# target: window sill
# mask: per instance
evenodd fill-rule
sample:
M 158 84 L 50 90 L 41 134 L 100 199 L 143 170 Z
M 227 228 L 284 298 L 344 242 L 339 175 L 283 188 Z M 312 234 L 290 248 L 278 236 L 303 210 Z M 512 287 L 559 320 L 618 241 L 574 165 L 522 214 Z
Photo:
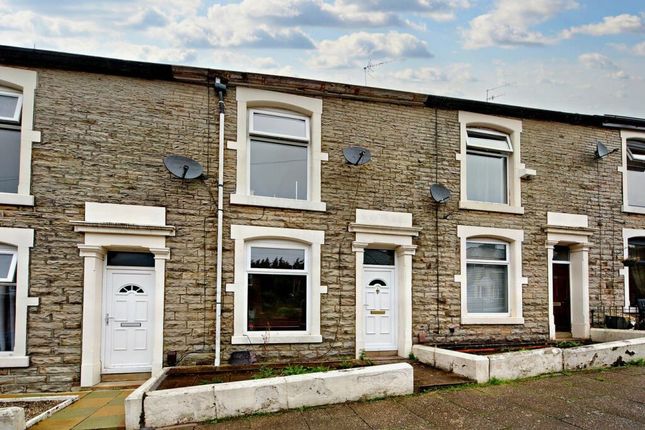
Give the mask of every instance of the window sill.
M 641 214 L 645 214 L 645 207 L 623 205 L 622 210 L 623 212 L 630 213 Z
M 459 201 L 459 209 L 475 210 L 491 212 L 496 212 L 516 214 L 524 214 L 524 208 L 522 207 L 513 206 L 502 204 L 481 202 L 469 201 Z
M 322 335 L 296 334 L 292 335 L 286 334 L 275 334 L 275 333 L 264 336 L 262 332 L 249 334 L 232 336 L 232 344 L 249 344 L 253 345 L 270 344 L 281 344 L 304 343 L 322 343 Z
M 304 200 L 300 200 L 280 198 L 261 196 L 234 194 L 230 194 L 230 204 L 245 205 L 267 207 L 272 207 L 290 209 L 316 211 L 322 212 L 326 211 L 326 204 L 322 202 L 317 202 Z
M 34 197 L 30 195 L 25 195 L 10 193 L 0 193 L 0 204 L 12 205 L 21 206 L 34 206 Z
M 29 367 L 29 356 L 24 356 L 0 355 L 0 368 L 25 367 Z
M 494 316 L 475 316 L 469 315 L 467 316 L 461 316 L 461 324 L 466 325 L 511 325 L 524 324 L 524 317 Z

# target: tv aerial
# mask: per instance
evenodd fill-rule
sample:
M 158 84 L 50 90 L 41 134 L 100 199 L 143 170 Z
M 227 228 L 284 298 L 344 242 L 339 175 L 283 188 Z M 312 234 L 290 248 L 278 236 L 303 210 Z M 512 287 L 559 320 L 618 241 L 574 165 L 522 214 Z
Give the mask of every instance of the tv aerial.
M 371 154 L 368 149 L 357 146 L 352 146 L 347 148 L 343 149 L 343 153 L 344 157 L 348 164 L 355 165 L 353 166 L 362 165 L 368 163 L 371 159 Z
M 172 175 L 178 178 L 186 180 L 190 180 L 199 178 L 203 176 L 203 168 L 200 163 L 190 158 L 178 155 L 169 155 L 164 157 L 163 161 L 166 168 Z
M 440 204 L 447 202 L 451 196 L 450 190 L 440 183 L 437 183 L 430 186 L 430 194 L 434 201 Z

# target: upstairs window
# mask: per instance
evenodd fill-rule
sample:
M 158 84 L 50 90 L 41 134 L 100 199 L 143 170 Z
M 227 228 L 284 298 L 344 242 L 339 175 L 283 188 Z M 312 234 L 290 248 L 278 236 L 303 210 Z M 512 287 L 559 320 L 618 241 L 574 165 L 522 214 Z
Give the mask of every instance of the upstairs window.
M 309 118 L 287 112 L 270 110 L 250 110 L 249 127 L 250 153 L 250 195 L 301 200 L 308 200 L 308 184 L 309 146 L 310 139 Z
M 635 139 L 628 139 L 626 143 L 627 166 L 627 205 L 645 208 L 645 178 L 645 140 Z
M 22 94 L 13 92 L 7 88 L 0 87 L 0 193 L 17 193 L 19 184 L 20 162 L 20 144 L 21 128 Z
M 508 204 L 508 159 L 513 150 L 508 135 L 493 130 L 470 128 L 467 131 L 467 200 L 480 202 Z

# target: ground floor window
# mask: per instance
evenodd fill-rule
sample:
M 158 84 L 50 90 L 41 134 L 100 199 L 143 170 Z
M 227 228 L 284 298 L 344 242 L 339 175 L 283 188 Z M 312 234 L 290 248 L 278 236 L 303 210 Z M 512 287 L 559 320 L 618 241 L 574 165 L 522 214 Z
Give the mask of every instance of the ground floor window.
M 638 300 L 645 300 L 645 237 L 636 237 L 628 240 L 629 281 L 629 305 L 633 307 L 638 307 Z
M 522 230 L 459 225 L 458 230 L 460 245 L 461 273 L 455 276 L 455 281 L 461 284 L 461 324 L 523 324 L 522 307 L 522 286 L 529 281 L 522 275 L 522 244 L 524 235 Z
M 0 352 L 13 351 L 15 340 L 15 322 L 16 300 L 16 281 L 17 249 L 13 247 L 9 247 L 0 245 Z
M 308 269 L 306 261 L 307 249 L 287 242 L 269 244 L 260 242 L 250 244 L 248 254 L 249 258 L 247 294 L 247 331 L 307 331 Z
M 467 309 L 469 313 L 508 313 L 508 285 L 509 268 L 508 249 L 508 244 L 494 241 L 467 241 Z

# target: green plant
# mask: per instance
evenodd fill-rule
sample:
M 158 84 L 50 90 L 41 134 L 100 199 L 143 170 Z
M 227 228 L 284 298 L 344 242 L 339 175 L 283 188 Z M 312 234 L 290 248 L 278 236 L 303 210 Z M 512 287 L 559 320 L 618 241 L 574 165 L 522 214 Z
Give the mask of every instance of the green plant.
M 364 350 L 361 350 L 359 354 L 359 360 L 363 361 L 365 360 L 366 354 Z
M 256 374 L 253 375 L 253 379 L 262 379 L 277 376 L 274 369 L 269 367 L 261 367 Z
M 632 360 L 628 362 L 627 361 L 627 365 L 632 366 L 637 366 L 641 367 L 645 366 L 645 358 L 640 358 Z
M 291 365 L 282 369 L 281 374 L 284 376 L 297 375 L 307 373 L 309 373 L 308 368 L 305 367 L 301 365 Z
M 490 385 L 501 385 L 505 383 L 505 381 L 497 378 L 495 377 L 491 378 L 490 378 L 487 384 Z
M 350 360 L 343 360 L 338 366 L 339 369 L 345 369 L 354 367 L 354 365 L 352 361 Z
M 408 358 L 413 361 L 417 361 L 417 357 L 411 352 L 410 351 Z
M 211 379 L 200 379 L 197 383 L 197 385 L 201 385 L 216 384 L 221 383 L 224 381 L 222 379 L 218 378 L 215 378 Z
M 577 347 L 582 345 L 580 342 L 576 341 L 562 341 L 560 342 L 559 342 L 555 345 L 559 348 L 568 348 Z

